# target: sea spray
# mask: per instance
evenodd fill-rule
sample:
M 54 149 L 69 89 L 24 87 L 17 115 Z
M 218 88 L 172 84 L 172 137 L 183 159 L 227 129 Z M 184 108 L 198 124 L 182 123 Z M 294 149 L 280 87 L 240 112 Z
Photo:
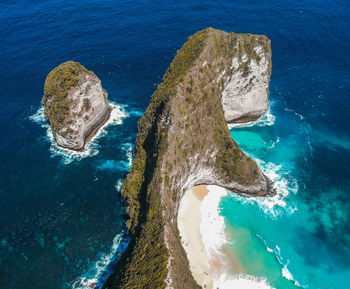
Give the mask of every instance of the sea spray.
M 122 144 L 122 148 L 126 153 L 129 169 L 131 166 L 133 161 L 133 157 L 132 153 L 133 151 L 133 147 L 132 143 L 126 143 Z
M 110 102 L 111 111 L 110 116 L 108 120 L 88 142 L 87 142 L 83 151 L 76 151 L 60 147 L 57 144 L 54 137 L 49 123 L 46 119 L 44 113 L 44 108 L 40 107 L 35 114 L 29 117 L 30 120 L 38 124 L 42 127 L 46 129 L 46 138 L 50 143 L 50 152 L 52 157 L 61 156 L 64 164 L 68 164 L 76 160 L 79 161 L 84 158 L 94 156 L 98 154 L 100 146 L 96 141 L 103 136 L 107 135 L 107 127 L 117 125 L 121 125 L 124 118 L 130 115 L 119 105 L 115 103 Z
M 121 191 L 124 179 L 120 179 L 116 182 L 115 187 L 118 192 L 120 192 Z
M 281 254 L 281 249 L 276 245 L 274 250 L 273 251 L 275 255 L 276 259 L 280 264 L 282 266 L 281 273 L 282 271 L 282 276 L 288 280 L 289 280 L 295 283 L 293 284 L 298 287 L 302 287 L 299 282 L 295 280 L 292 274 L 288 269 L 289 261 L 288 259 L 285 261 Z
M 74 281 L 72 285 L 72 289 L 98 289 L 102 288 L 104 284 L 107 279 L 113 272 L 114 266 L 118 260 L 120 255 L 126 248 L 128 244 L 129 240 L 123 232 L 115 236 L 113 240 L 112 246 L 108 254 L 105 254 L 98 260 L 81 276 Z
M 262 171 L 272 182 L 272 186 L 276 193 L 273 197 L 243 197 L 231 191 L 230 194 L 241 202 L 256 205 L 268 215 L 275 218 L 282 213 L 286 213 L 293 214 L 298 208 L 292 203 L 287 204 L 286 200 L 290 193 L 296 194 L 298 190 L 298 185 L 296 179 L 291 177 L 290 171 L 283 169 L 282 165 L 277 165 L 271 162 L 266 162 L 251 155 L 245 152 L 246 154 L 254 160 Z

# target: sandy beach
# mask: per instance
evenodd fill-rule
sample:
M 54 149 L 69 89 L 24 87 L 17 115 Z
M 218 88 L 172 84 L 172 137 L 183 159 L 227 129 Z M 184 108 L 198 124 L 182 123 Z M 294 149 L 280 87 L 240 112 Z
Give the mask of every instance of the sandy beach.
M 205 224 L 211 219 L 206 218 L 203 214 L 208 214 L 208 210 L 201 209 L 204 200 L 204 207 L 206 202 L 214 203 L 211 199 L 214 195 L 208 195 L 209 191 L 206 185 L 196 186 L 186 192 L 181 200 L 178 215 L 178 226 L 183 246 L 187 254 L 192 274 L 197 283 L 204 288 L 213 288 L 216 279 L 219 279 L 222 274 L 234 275 L 245 271 L 238 260 L 224 243 L 218 250 L 214 250 L 209 244 L 205 244 L 204 241 L 208 240 L 208 235 L 214 235 L 209 237 L 214 240 L 220 236 L 211 230 L 209 224 Z M 206 238 L 203 238 L 203 233 L 206 234 Z M 210 215 L 216 215 L 212 211 Z M 208 230 L 202 230 L 208 226 Z M 212 221 L 216 218 L 212 216 Z
M 201 214 L 200 209 L 202 201 L 208 192 L 205 186 L 197 186 L 186 192 L 183 197 L 182 197 L 178 214 L 178 226 L 183 246 L 187 254 L 189 261 L 192 274 L 197 283 L 204 288 L 213 288 L 211 272 L 209 270 L 209 262 L 202 239 L 200 231 Z

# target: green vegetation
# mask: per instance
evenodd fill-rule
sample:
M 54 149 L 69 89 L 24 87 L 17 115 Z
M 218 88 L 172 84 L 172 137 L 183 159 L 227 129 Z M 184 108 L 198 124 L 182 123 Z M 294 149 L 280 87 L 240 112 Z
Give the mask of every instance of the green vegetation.
M 69 61 L 61 64 L 50 72 L 47 77 L 45 82 L 44 91 L 44 95 L 41 101 L 42 106 L 43 105 L 46 118 L 49 120 L 52 129 L 54 133 L 59 130 L 65 127 L 66 118 L 69 113 L 70 100 L 67 97 L 69 89 L 73 87 L 78 85 L 80 80 L 78 75 L 82 72 L 88 73 L 92 73 L 85 68 L 78 62 Z
M 203 30 L 191 36 L 178 53 L 166 72 L 161 83 L 156 90 L 148 107 L 138 123 L 138 135 L 136 140 L 133 163 L 130 171 L 123 185 L 121 193 L 127 203 L 129 216 L 127 224 L 131 240 L 127 250 L 123 255 L 118 265 L 117 274 L 106 282 L 105 288 L 165 288 L 165 281 L 167 274 L 167 267 L 168 253 L 164 241 L 164 222 L 160 206 L 159 183 L 160 178 L 158 164 L 161 160 L 167 147 L 167 128 L 160 125 L 160 117 L 171 110 L 169 99 L 176 94 L 176 87 L 184 78 L 189 69 L 193 66 L 194 62 L 203 49 L 207 30 Z M 165 182 L 169 184 L 169 177 L 165 176 Z M 193 283 L 194 289 L 197 284 Z M 192 280 L 191 276 L 187 277 Z
M 178 201 L 177 186 L 182 177 L 188 173 L 191 166 L 190 158 L 195 152 L 204 157 L 208 150 L 213 149 L 215 156 L 202 158 L 202 163 L 214 170 L 222 181 L 235 182 L 244 185 L 255 185 L 260 174 L 257 165 L 243 153 L 232 139 L 225 120 L 221 99 L 224 81 L 216 81 L 219 74 L 224 70 L 231 72 L 230 68 L 233 54 L 248 53 L 253 57 L 254 52 L 242 39 L 254 37 L 250 35 L 230 34 L 209 28 L 192 35 L 177 54 L 165 74 L 144 114 L 140 119 L 138 125 L 138 133 L 135 146 L 133 164 L 120 192 L 127 204 L 128 219 L 127 226 L 131 241 L 126 251 L 122 255 L 116 269 L 117 273 L 109 278 L 104 288 L 108 289 L 123 288 L 165 288 L 165 280 L 167 276 L 167 264 L 169 260 L 169 252 L 164 242 L 165 226 L 168 230 L 168 243 L 175 258 L 171 261 L 173 288 L 199 288 L 191 275 L 176 225 L 170 225 L 170 221 L 174 216 Z

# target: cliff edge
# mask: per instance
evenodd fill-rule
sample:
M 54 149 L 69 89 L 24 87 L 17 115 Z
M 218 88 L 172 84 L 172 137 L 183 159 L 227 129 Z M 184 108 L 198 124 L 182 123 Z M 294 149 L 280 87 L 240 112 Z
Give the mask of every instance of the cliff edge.
M 177 224 L 177 214 L 180 200 L 185 191 L 198 184 L 215 184 L 244 195 L 262 196 L 270 193 L 270 183 L 254 161 L 245 155 L 231 137 L 227 122 L 241 122 L 258 118 L 267 109 L 268 87 L 271 71 L 271 51 L 269 39 L 265 36 L 230 33 L 208 28 L 191 36 L 179 51 L 170 65 L 156 91 L 145 113 L 139 120 L 133 163 L 124 183 L 121 192 L 128 206 L 129 219 L 127 224 L 131 241 L 116 266 L 116 273 L 107 280 L 104 288 L 199 288 L 191 274 L 188 261 L 180 239 Z
M 87 140 L 97 131 L 100 126 L 108 120 L 110 113 L 110 108 L 107 98 L 107 92 L 101 87 L 101 82 L 95 74 L 84 67 L 78 62 L 69 61 L 61 64 L 50 72 L 47 77 L 45 82 L 44 93 L 41 103 L 43 105 L 45 116 L 49 122 L 54 136 L 58 145 L 62 147 L 77 150 L 82 150 Z

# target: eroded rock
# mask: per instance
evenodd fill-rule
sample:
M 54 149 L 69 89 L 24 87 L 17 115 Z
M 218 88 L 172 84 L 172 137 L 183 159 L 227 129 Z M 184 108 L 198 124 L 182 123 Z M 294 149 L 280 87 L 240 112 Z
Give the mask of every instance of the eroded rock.
M 50 72 L 46 78 L 44 90 L 44 95 L 41 102 L 44 108 L 44 113 L 50 124 L 54 136 L 58 145 L 65 148 L 76 150 L 83 150 L 86 143 L 108 119 L 110 114 L 110 108 L 107 97 L 107 92 L 102 88 L 100 79 L 92 72 L 88 70 L 77 62 L 69 61 L 61 64 Z

